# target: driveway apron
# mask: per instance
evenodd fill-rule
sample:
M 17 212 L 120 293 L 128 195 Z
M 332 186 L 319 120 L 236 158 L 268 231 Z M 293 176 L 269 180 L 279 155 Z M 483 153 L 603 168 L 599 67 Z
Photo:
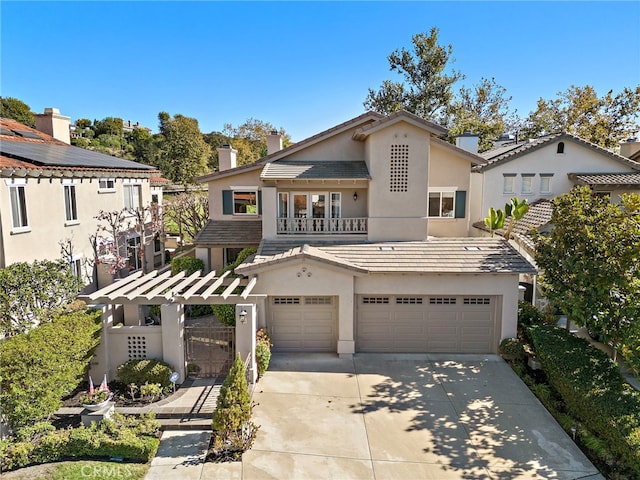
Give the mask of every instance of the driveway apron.
M 413 478 L 446 480 L 451 479 L 599 479 L 603 478 L 553 418 L 500 357 L 493 355 L 431 355 L 357 354 L 351 360 L 323 354 L 275 354 L 272 359 L 270 369 L 257 385 L 254 395 L 254 421 L 260 428 L 252 449 L 243 455 L 242 479 L 402 479 Z

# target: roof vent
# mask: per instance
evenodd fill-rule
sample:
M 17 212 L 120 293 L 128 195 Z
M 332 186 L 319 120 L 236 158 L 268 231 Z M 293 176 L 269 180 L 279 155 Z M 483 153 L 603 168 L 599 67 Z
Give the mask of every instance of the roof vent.
M 475 246 L 465 246 L 464 249 L 468 251 L 480 251 L 481 249 L 481 247 Z
M 379 249 L 381 251 L 394 251 L 395 249 L 395 247 L 393 246 L 380 246 Z

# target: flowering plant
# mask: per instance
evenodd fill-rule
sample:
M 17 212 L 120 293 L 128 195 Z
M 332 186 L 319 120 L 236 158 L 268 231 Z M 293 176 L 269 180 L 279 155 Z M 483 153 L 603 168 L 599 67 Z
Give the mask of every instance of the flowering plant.
M 93 382 L 91 377 L 89 377 L 89 390 L 80 396 L 80 401 L 82 405 L 95 405 L 100 404 L 107 401 L 111 399 L 112 394 L 108 387 L 105 374 L 103 381 L 97 389 L 94 388 Z

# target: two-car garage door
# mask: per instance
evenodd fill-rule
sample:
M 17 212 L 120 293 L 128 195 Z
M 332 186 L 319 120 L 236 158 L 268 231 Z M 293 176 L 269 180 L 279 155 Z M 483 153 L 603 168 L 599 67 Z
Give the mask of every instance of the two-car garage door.
M 336 352 L 337 340 L 337 331 L 336 298 L 329 296 L 291 296 L 287 297 L 270 297 L 268 324 L 274 351 Z
M 395 352 L 399 353 L 422 352 L 472 353 L 491 353 L 496 351 L 495 340 L 496 329 L 495 322 L 495 297 L 487 296 L 409 296 L 361 295 L 358 299 L 356 334 L 356 349 L 360 352 Z

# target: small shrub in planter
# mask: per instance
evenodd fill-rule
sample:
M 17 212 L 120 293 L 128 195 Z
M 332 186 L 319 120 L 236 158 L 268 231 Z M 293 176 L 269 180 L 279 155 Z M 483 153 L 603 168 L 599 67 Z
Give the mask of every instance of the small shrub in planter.
M 522 361 L 526 358 L 526 353 L 522 344 L 517 338 L 506 338 L 500 343 L 499 347 L 499 351 L 501 355 L 505 360 L 510 361 Z
M 155 401 L 156 399 L 161 397 L 163 393 L 163 390 L 160 384 L 156 383 L 146 383 L 140 387 L 140 394 L 151 402 Z
M 168 378 L 174 369 L 168 364 L 160 360 L 154 359 L 141 359 L 139 360 L 131 360 L 119 366 L 117 370 L 117 376 L 119 381 L 126 385 L 134 384 L 137 386 L 147 384 L 160 384 L 164 393 L 169 392 L 171 388 L 171 383 Z

